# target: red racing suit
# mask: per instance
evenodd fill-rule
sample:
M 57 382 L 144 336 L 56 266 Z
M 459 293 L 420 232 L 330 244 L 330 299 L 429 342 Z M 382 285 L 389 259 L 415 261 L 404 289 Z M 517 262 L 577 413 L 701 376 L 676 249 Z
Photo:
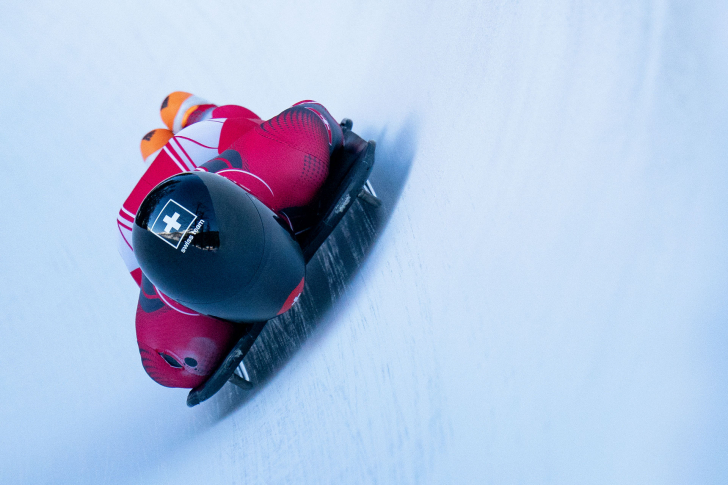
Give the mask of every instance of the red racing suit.
M 343 144 L 343 134 L 340 126 L 322 105 L 311 101 L 302 101 L 265 122 L 245 107 L 231 105 L 219 106 L 204 104 L 190 108 L 183 125 L 155 155 L 148 168 L 122 205 L 117 217 L 119 251 L 131 275 L 141 289 L 136 321 L 138 341 L 144 367 L 155 381 L 169 387 L 195 387 L 205 380 L 227 352 L 236 333 L 229 323 L 200 314 L 175 302 L 157 289 L 143 275 L 135 256 L 131 234 L 136 213 L 146 195 L 163 180 L 180 173 L 200 170 L 217 173 L 239 185 L 287 221 L 295 232 L 306 228 L 298 227 L 292 215 L 314 201 L 328 174 L 331 153 Z M 204 345 L 207 355 L 199 351 L 190 357 L 200 339 L 195 337 L 196 333 L 208 335 L 215 348 L 209 342 Z M 298 295 L 292 295 L 281 313 L 289 309 Z M 300 295 L 302 284 L 296 290 Z

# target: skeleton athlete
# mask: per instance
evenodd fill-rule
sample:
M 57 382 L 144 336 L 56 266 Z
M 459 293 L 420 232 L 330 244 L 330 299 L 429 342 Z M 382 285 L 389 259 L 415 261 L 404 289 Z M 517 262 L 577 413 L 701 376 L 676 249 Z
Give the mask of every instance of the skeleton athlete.
M 236 323 L 194 310 L 165 294 L 140 267 L 140 253 L 135 251 L 133 227 L 143 216 L 149 197 L 162 197 L 171 178 L 185 178 L 179 174 L 206 172 L 217 176 L 198 175 L 201 179 L 214 182 L 210 187 L 214 187 L 218 176 L 230 181 L 268 208 L 290 234 L 306 230 L 308 222 L 306 207 L 314 202 L 329 172 L 330 156 L 343 144 L 343 134 L 340 126 L 323 106 L 312 101 L 302 101 L 265 122 L 248 108 L 233 105 L 217 106 L 189 93 L 174 92 L 165 99 L 161 108 L 161 117 L 168 128 L 151 130 L 141 141 L 141 151 L 148 168 L 125 201 L 118 214 L 119 250 L 128 270 L 140 289 L 136 318 L 137 339 L 144 368 L 151 378 L 163 386 L 193 388 L 205 381 L 240 335 L 240 328 Z M 174 250 L 186 252 L 191 242 L 196 250 L 209 249 L 210 231 L 209 222 L 173 200 L 167 202 L 162 212 L 157 208 L 157 219 L 146 223 L 159 227 L 157 236 Z M 303 290 L 303 275 L 292 280 L 265 283 L 285 285 L 285 293 L 275 305 L 279 314 L 288 310 Z M 226 285 L 222 275 L 219 284 Z M 197 235 L 206 229 L 206 236 Z

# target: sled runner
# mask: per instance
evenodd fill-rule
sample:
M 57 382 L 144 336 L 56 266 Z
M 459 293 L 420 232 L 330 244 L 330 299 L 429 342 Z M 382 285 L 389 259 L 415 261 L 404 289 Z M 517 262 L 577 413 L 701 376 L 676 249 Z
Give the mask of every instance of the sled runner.
M 368 180 L 375 158 L 375 141 L 366 142 L 352 131 L 352 120 L 344 119 L 341 123 L 344 135 L 344 147 L 333 154 L 328 177 L 321 190 L 321 194 L 316 202 L 306 209 L 306 217 L 311 219 L 309 227 L 295 235 L 303 253 L 305 263 L 309 262 L 352 205 L 356 199 L 360 199 L 365 203 L 377 206 L 382 205 Z M 187 406 L 192 407 L 210 398 L 229 381 L 243 389 L 251 389 L 254 385 L 248 378 L 242 361 L 265 326 L 266 322 L 245 323 L 246 328 L 244 333 L 209 379 L 199 386 L 191 390 L 187 399 Z

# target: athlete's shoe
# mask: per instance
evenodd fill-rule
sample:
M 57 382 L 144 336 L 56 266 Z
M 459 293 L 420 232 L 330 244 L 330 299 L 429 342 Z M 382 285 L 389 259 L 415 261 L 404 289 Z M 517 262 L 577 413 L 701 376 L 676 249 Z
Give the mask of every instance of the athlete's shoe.
M 173 136 L 173 134 L 171 130 L 159 128 L 161 129 L 150 130 L 142 139 L 140 145 L 141 153 L 145 163 L 148 165 L 153 161 L 164 146 Z
M 217 106 L 205 100 L 190 93 L 182 92 L 177 91 L 172 93 L 166 97 L 161 106 L 160 111 L 161 118 L 167 127 L 175 134 L 185 127 L 209 117 L 211 113 Z

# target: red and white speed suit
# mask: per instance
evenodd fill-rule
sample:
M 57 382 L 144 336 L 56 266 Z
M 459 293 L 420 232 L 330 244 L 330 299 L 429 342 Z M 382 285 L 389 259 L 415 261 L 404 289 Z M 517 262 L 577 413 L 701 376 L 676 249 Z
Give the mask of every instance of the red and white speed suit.
M 328 175 L 330 156 L 343 142 L 343 134 L 339 125 L 323 106 L 312 101 L 302 101 L 265 122 L 249 109 L 236 105 L 215 106 L 188 94 L 184 101 L 169 118 L 174 135 L 148 159 L 153 160 L 120 209 L 117 219 L 119 234 L 119 250 L 131 275 L 140 287 L 140 303 L 137 310 L 137 336 L 144 366 L 154 380 L 167 387 L 195 387 L 207 378 L 224 354 L 233 333 L 229 323 L 196 313 L 165 296 L 144 277 L 135 257 L 131 234 L 135 215 L 145 196 L 160 182 L 182 172 L 201 170 L 218 173 L 236 183 L 288 221 L 294 231 L 303 228 L 296 228 L 288 215 L 313 202 Z M 201 344 L 195 334 L 204 334 L 212 341 L 195 350 Z M 162 105 L 163 119 L 169 96 Z M 180 367 L 169 364 L 171 357 Z M 219 342 L 214 342 L 217 334 Z

